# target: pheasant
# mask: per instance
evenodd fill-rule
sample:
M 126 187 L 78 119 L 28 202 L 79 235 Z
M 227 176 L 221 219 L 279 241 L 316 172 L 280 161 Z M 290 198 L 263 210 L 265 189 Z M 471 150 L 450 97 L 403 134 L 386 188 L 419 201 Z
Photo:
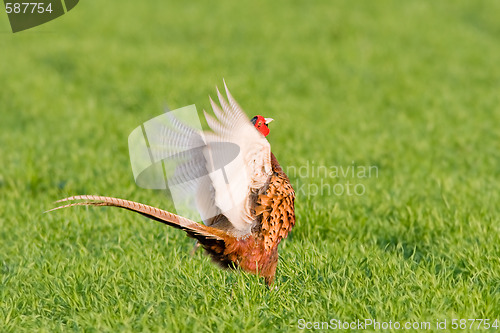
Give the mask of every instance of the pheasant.
M 230 142 L 239 146 L 239 156 L 232 170 L 236 170 L 241 177 L 229 183 L 220 177 L 210 175 L 208 183 L 198 187 L 195 194 L 197 198 L 197 208 L 203 219 L 203 224 L 170 212 L 132 201 L 110 197 L 93 195 L 78 195 L 55 201 L 64 204 L 51 210 L 83 205 L 120 207 L 141 214 L 151 219 L 184 231 L 201 245 L 211 258 L 223 268 L 239 268 L 262 277 L 269 286 L 273 283 L 278 261 L 278 246 L 283 238 L 286 238 L 295 223 L 294 203 L 295 193 L 287 176 L 272 153 L 266 136 L 270 133 L 268 125 L 273 119 L 257 115 L 250 120 L 232 96 L 224 82 L 227 98 L 227 102 L 216 89 L 221 108 L 210 98 L 210 102 L 216 118 L 203 111 L 208 124 L 212 131 L 204 133 L 207 139 L 201 155 L 205 160 L 197 163 L 208 170 L 208 153 L 215 142 Z M 237 193 L 242 199 L 227 208 L 227 192 Z M 184 130 L 185 135 L 190 130 Z

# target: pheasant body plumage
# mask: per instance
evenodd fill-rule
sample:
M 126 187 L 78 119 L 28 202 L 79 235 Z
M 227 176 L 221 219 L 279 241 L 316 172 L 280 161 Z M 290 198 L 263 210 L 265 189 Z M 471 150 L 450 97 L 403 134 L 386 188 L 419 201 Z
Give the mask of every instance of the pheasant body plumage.
M 53 209 L 83 205 L 120 207 L 143 215 L 157 221 L 185 231 L 187 235 L 197 240 L 214 261 L 224 268 L 240 267 L 244 270 L 264 277 L 267 284 L 273 283 L 278 261 L 278 247 L 282 239 L 286 238 L 295 223 L 294 204 L 295 194 L 289 180 L 275 157 L 270 151 L 269 144 L 264 136 L 270 132 L 266 125 L 273 119 L 256 116 L 251 123 L 225 87 L 229 102 L 225 102 L 218 91 L 219 98 L 223 111 L 212 103 L 215 112 L 221 123 L 217 125 L 212 117 L 206 116 L 210 126 L 217 133 L 223 133 L 224 128 L 236 127 L 240 132 L 246 130 L 249 136 L 255 141 L 255 145 L 246 149 L 243 143 L 243 151 L 253 159 L 249 165 L 253 164 L 257 167 L 247 171 L 250 175 L 246 198 L 239 208 L 241 213 L 234 211 L 227 213 L 217 209 L 219 213 L 207 220 L 202 224 L 164 210 L 131 201 L 109 197 L 88 195 L 75 196 L 57 201 L 70 203 Z M 207 207 L 212 211 L 217 205 L 217 193 L 223 187 L 213 178 L 211 191 L 201 192 L 196 195 L 208 195 L 215 192 L 214 197 L 210 201 L 214 207 Z M 240 127 L 232 125 L 231 116 L 242 121 Z M 230 220 L 229 216 L 243 217 L 236 223 Z M 258 131 L 253 132 L 247 128 L 253 124 Z M 231 139 L 236 135 L 231 132 L 224 139 Z M 255 146 L 263 149 L 255 150 Z M 73 202 L 76 200 L 84 200 L 81 202 Z M 237 137 L 233 140 L 241 140 Z

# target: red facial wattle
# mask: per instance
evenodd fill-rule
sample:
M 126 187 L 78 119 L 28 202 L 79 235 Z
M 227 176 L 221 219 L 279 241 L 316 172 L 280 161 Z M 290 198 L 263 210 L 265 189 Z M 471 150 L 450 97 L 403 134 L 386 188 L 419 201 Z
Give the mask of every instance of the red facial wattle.
M 266 136 L 268 135 L 270 131 L 267 125 L 265 124 L 262 125 L 258 128 L 257 128 L 261 134 L 262 133 L 265 137 Z
M 270 131 L 267 125 L 269 121 L 270 118 L 267 119 L 259 115 L 256 115 L 251 121 L 254 125 L 257 130 L 263 135 L 266 136 L 268 135 Z

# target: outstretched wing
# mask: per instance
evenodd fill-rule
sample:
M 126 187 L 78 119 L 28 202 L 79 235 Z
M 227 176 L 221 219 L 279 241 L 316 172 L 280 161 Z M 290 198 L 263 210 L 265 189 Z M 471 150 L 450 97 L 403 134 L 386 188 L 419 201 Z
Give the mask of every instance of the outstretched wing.
M 213 132 L 205 132 L 206 147 L 204 152 L 207 162 L 207 170 L 213 170 L 209 174 L 214 194 L 214 202 L 235 229 L 236 233 L 246 234 L 250 233 L 255 217 L 251 210 L 252 193 L 256 192 L 265 185 L 272 173 L 270 144 L 267 140 L 254 126 L 230 93 L 224 82 L 227 97 L 227 102 L 217 88 L 218 97 L 220 104 L 220 108 L 211 98 L 210 100 L 216 119 L 205 112 L 207 122 Z M 228 143 L 239 147 L 239 153 L 231 162 L 214 171 L 213 165 L 220 159 L 230 160 L 223 155 L 231 152 L 225 149 L 218 151 L 215 147 L 219 145 L 227 145 Z M 205 193 L 198 193 L 199 196 Z
M 252 200 L 256 199 L 255 193 L 267 183 L 272 171 L 270 146 L 268 141 L 254 126 L 230 93 L 224 83 L 227 96 L 227 101 L 217 89 L 220 106 L 210 99 L 215 117 L 205 112 L 207 122 L 212 131 L 202 131 L 195 111 L 192 115 L 193 108 L 179 109 L 155 118 L 144 125 L 144 132 L 148 142 L 148 152 L 144 153 L 145 145 L 134 147 L 138 140 L 135 136 L 129 140 L 132 161 L 145 158 L 154 162 L 151 168 L 136 177 L 136 181 L 140 186 L 152 188 L 164 188 L 167 183 L 178 214 L 194 219 L 201 218 L 206 225 L 222 229 L 238 236 L 250 233 L 255 217 L 252 211 Z M 139 138 L 142 138 L 143 131 L 139 130 Z M 155 177 L 146 178 L 151 175 Z

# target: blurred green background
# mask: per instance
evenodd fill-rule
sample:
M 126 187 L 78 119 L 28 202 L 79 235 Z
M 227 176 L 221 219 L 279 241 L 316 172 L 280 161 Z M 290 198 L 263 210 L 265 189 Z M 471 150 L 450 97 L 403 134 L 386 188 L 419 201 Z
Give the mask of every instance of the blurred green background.
M 0 331 L 174 331 L 183 329 L 217 331 L 298 330 L 298 320 L 317 321 L 365 319 L 411 321 L 462 318 L 500 318 L 500 222 L 498 205 L 500 189 L 500 1 L 312 1 L 192 2 L 151 0 L 146 2 L 81 1 L 71 12 L 47 24 L 13 35 L 5 11 L 0 13 Z M 269 139 L 274 153 L 285 168 L 307 165 L 340 166 L 361 165 L 378 167 L 378 177 L 348 180 L 363 184 L 367 192 L 361 196 L 314 194 L 301 185 L 343 183 L 347 179 L 289 175 L 297 190 L 297 225 L 288 239 L 282 242 L 275 289 L 269 290 L 256 277 L 242 273 L 221 271 L 200 253 L 190 257 L 192 241 L 179 232 L 123 211 L 79 208 L 42 215 L 56 199 L 75 194 L 99 194 L 126 198 L 168 209 L 173 207 L 162 194 L 135 186 L 128 157 L 127 137 L 135 127 L 164 111 L 196 103 L 198 110 L 210 110 L 208 98 L 224 80 L 249 116 L 259 114 L 274 118 Z

